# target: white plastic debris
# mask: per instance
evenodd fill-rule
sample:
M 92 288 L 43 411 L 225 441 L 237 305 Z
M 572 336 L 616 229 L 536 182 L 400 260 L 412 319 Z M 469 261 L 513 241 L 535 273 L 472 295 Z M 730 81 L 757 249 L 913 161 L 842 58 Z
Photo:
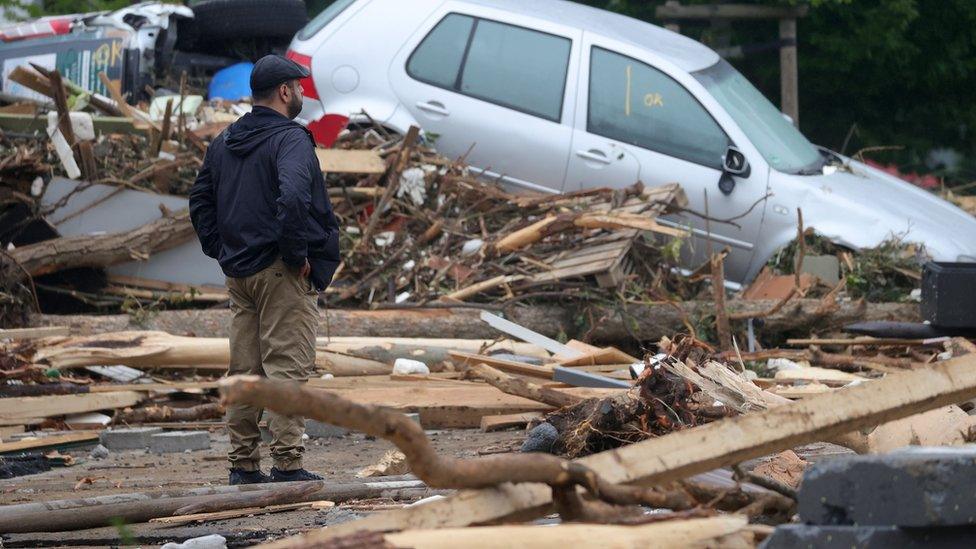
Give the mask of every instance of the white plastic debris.
M 433 495 L 428 497 L 427 497 L 410 504 L 406 507 L 413 507 L 422 505 L 445 498 L 445 496 L 441 495 Z
M 91 114 L 83 112 L 70 112 L 71 127 L 76 140 L 95 140 L 94 122 Z M 57 129 L 59 123 L 57 111 L 51 111 L 47 113 L 48 121 L 48 133 L 51 134 L 53 129 Z
M 374 241 L 377 246 L 383 247 L 387 246 L 393 242 L 396 236 L 394 232 L 390 231 L 385 231 L 380 233 L 379 233 L 374 237 Z
M 334 375 L 330 373 L 327 373 L 323 375 L 320 378 L 325 380 L 334 379 Z
M 399 303 L 403 303 L 407 301 L 411 296 L 411 292 L 406 291 L 396 295 L 395 302 L 399 304 Z
M 922 299 L 921 290 L 920 288 L 916 288 L 911 291 L 908 297 L 909 300 L 916 302 L 921 302 Z
M 42 177 L 38 176 L 33 181 L 31 187 L 31 195 L 35 197 L 39 196 L 43 193 L 44 187 L 44 182 Z
M 209 535 L 191 539 L 179 544 L 171 542 L 163 545 L 161 549 L 227 549 L 226 538 L 217 534 Z
M 409 196 L 414 205 L 419 206 L 423 204 L 426 198 L 426 191 L 425 170 L 418 167 L 412 167 L 402 172 L 400 176 L 399 186 L 397 190 L 397 197 Z
M 428 375 L 430 371 L 427 365 L 422 362 L 414 360 L 402 358 L 397 358 L 394 364 L 393 374 L 400 375 Z
M 803 369 L 803 366 L 791 360 L 783 358 L 773 358 L 768 360 L 767 367 L 775 371 L 784 370 L 796 370 Z
M 483 246 L 485 242 L 481 239 L 473 239 L 465 242 L 462 246 L 461 252 L 462 256 L 470 256 L 478 252 Z

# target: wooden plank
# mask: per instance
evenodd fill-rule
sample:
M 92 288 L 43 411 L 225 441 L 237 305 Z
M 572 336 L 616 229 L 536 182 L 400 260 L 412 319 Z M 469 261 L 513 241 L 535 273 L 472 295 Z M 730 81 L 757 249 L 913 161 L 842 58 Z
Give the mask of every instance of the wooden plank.
M 549 366 L 539 366 L 520 362 L 494 358 L 486 355 L 480 355 L 453 351 L 449 353 L 452 360 L 457 366 L 461 367 L 483 363 L 506 372 L 529 376 L 547 380 L 551 380 L 553 375 L 553 369 Z
M 541 412 L 552 410 L 549 406 L 526 399 L 505 394 L 486 384 L 473 384 L 469 387 L 454 386 L 429 388 L 417 383 L 410 383 L 406 388 L 394 388 L 339 390 L 334 392 L 357 403 L 377 405 L 404 413 L 416 413 L 420 415 L 421 424 L 427 429 L 470 428 L 479 428 L 482 417 L 525 412 Z
M 133 391 L 117 391 L 118 392 L 59 395 L 36 397 L 21 397 L 0 399 L 0 418 L 9 420 L 27 418 L 48 417 L 102 410 L 122 408 L 135 405 L 142 400 L 143 395 Z
M 47 337 L 66 336 L 70 334 L 70 328 L 66 326 L 53 326 L 47 327 L 24 328 L 0 330 L 0 339 L 9 339 L 13 340 L 20 339 L 34 339 Z
M 504 525 L 457 529 L 431 530 L 420 529 L 385 534 L 384 539 L 389 547 L 420 549 L 493 549 L 501 547 L 530 547 L 534 549 L 565 549 L 569 547 L 584 545 L 598 546 L 605 549 L 626 549 L 651 546 L 656 549 L 676 549 L 714 547 L 751 547 L 755 545 L 753 532 L 748 529 L 746 517 L 734 516 L 665 521 L 637 526 L 584 524 L 534 525 Z
M 210 522 L 235 518 L 252 516 L 306 509 L 326 509 L 336 506 L 333 501 L 318 501 L 316 502 L 305 502 L 238 509 L 205 513 L 201 513 L 154 518 L 149 520 L 150 523 L 175 524 L 184 524 L 194 522 Z
M 322 149 L 316 147 L 315 152 L 323 172 L 332 173 L 375 174 L 383 174 L 386 170 L 386 162 L 375 151 L 365 150 Z
M 804 444 L 824 440 L 853 431 L 874 426 L 976 397 L 976 356 L 967 355 L 918 370 L 890 374 L 883 379 L 816 396 L 756 413 L 747 414 L 676 432 L 577 460 L 613 482 L 638 483 L 642 485 L 659 485 Z M 324 540 L 358 531 L 389 531 L 413 528 L 439 528 L 458 527 L 498 520 L 518 513 L 524 518 L 545 510 L 551 502 L 551 491 L 547 486 L 534 484 L 462 492 L 422 506 L 379 514 L 266 546 L 275 548 L 294 547 L 299 543 Z
M 218 382 L 176 382 L 174 383 L 157 383 L 135 384 L 116 384 L 94 385 L 89 386 L 89 393 L 108 393 L 122 391 L 149 392 L 177 391 L 194 390 L 202 390 L 217 389 Z
M 25 425 L 13 425 L 9 426 L 0 426 L 0 443 L 2 443 L 4 439 L 6 439 L 12 435 L 22 433 L 25 431 Z
M 628 242 L 628 246 L 621 246 L 614 249 L 607 250 L 600 253 L 575 255 L 548 263 L 552 269 L 565 269 L 582 265 L 597 264 L 597 263 L 604 264 L 606 269 L 611 267 L 620 260 L 621 256 L 627 253 L 630 247 Z M 602 267 L 593 267 L 597 269 Z
M 781 93 L 781 111 L 791 118 L 795 126 L 799 125 L 798 69 L 797 46 L 796 42 L 797 34 L 797 23 L 796 18 L 784 17 L 779 20 L 779 36 L 781 44 L 779 49 L 780 61 Z
M 489 432 L 507 429 L 513 427 L 524 427 L 529 423 L 535 420 L 544 417 L 542 413 L 536 412 L 525 412 L 527 413 L 508 414 L 493 416 L 484 416 L 481 420 L 480 429 L 484 432 Z
M 68 445 L 97 440 L 99 439 L 99 434 L 89 432 L 87 433 L 76 433 L 20 440 L 12 442 L 0 443 L 0 454 L 4 453 L 19 452 L 31 450 L 51 448 Z
M 577 357 L 560 360 L 559 364 L 564 367 L 581 366 L 606 365 L 623 365 L 624 370 L 631 364 L 642 362 L 642 361 L 614 347 L 608 347 Z

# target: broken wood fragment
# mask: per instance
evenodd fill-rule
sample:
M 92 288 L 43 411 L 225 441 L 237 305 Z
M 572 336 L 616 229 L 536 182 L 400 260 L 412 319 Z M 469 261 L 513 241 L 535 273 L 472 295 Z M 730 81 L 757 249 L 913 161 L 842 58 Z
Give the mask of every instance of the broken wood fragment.
M 582 398 L 549 388 L 543 387 L 519 377 L 509 375 L 483 363 L 479 363 L 467 367 L 467 371 L 472 375 L 482 379 L 503 392 L 543 403 L 558 408 L 570 406 L 579 402 Z

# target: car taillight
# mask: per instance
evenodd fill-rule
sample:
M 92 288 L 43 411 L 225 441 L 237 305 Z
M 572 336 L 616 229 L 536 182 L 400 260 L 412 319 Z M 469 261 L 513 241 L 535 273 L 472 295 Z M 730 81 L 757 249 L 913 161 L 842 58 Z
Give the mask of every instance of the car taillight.
M 314 80 L 310 73 L 310 77 L 299 80 L 303 88 L 305 97 L 318 100 L 320 97 L 315 86 Z M 291 50 L 287 50 L 286 57 L 306 68 L 311 74 L 311 57 L 297 53 Z

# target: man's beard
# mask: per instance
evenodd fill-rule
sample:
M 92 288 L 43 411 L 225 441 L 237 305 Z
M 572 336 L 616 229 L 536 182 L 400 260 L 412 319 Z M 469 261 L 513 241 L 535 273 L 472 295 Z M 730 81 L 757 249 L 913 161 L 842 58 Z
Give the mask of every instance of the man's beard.
M 297 117 L 301 112 L 303 105 L 303 101 L 301 96 L 294 94 L 291 100 L 287 106 L 288 118 L 293 119 Z

